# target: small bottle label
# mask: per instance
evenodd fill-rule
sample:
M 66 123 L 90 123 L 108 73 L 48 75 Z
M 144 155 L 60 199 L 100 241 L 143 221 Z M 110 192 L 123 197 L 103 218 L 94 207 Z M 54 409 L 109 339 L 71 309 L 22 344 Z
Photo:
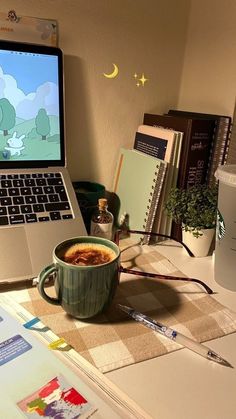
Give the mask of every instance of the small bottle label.
M 96 223 L 92 221 L 91 222 L 90 234 L 93 236 L 95 236 L 105 238 L 111 240 L 112 238 L 112 223 Z

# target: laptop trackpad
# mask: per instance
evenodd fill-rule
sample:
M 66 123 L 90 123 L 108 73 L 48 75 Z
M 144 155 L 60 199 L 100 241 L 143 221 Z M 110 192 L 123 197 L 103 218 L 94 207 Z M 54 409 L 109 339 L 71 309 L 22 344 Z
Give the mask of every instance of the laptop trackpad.
M 29 252 L 25 230 L 21 226 L 16 228 L 4 228 L 0 230 L 0 280 L 17 279 L 24 279 L 25 277 L 29 277 L 32 273 L 32 269 Z

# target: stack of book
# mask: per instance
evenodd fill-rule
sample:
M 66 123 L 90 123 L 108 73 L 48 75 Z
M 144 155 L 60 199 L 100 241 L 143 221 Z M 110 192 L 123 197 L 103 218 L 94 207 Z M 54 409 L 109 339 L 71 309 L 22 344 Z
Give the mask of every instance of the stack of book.
M 136 133 L 134 145 L 134 149 L 141 151 L 149 155 L 152 155 L 163 160 L 167 163 L 165 180 L 160 191 L 160 198 L 152 227 L 152 231 L 160 234 L 169 235 L 171 234 L 171 220 L 166 214 L 163 208 L 171 189 L 177 185 L 178 174 L 182 143 L 183 133 L 175 130 L 158 127 L 153 127 L 146 125 L 141 125 Z
M 121 149 L 117 165 L 113 189 L 114 193 L 118 196 L 120 202 L 117 222 L 120 227 L 127 227 L 133 230 L 142 230 L 146 232 L 154 231 L 163 234 L 170 234 L 171 230 L 171 225 L 170 221 L 163 210 L 163 204 L 171 188 L 177 184 L 178 170 L 182 138 L 182 133 L 172 130 L 142 125 L 138 127 L 135 137 L 133 149 Z M 142 238 L 144 243 L 148 243 L 151 237 L 146 235 Z
M 229 145 L 231 124 L 231 117 L 227 116 L 207 114 L 175 110 L 169 110 L 168 114 L 162 115 L 157 115 L 145 113 L 143 123 L 137 130 L 132 151 L 121 148 L 116 170 L 113 191 L 118 196 L 120 203 L 117 222 L 119 226 L 125 225 L 133 230 L 142 230 L 171 236 L 181 241 L 181 228 L 170 221 L 164 210 L 165 203 L 172 187 L 186 188 L 199 184 L 207 183 L 209 185 L 215 184 L 216 180 L 214 175 L 218 165 L 226 163 Z M 148 243 L 151 236 L 144 236 L 143 242 Z
M 226 163 L 228 154 L 232 121 L 230 116 L 209 114 L 176 110 L 169 110 L 168 114 L 162 115 L 144 114 L 144 124 L 152 126 L 161 127 L 177 130 L 183 133 L 182 145 L 177 183 L 178 188 L 187 188 L 199 184 L 205 184 L 212 185 L 216 183 L 216 179 L 214 175 L 218 165 Z M 183 239 L 181 227 L 173 223 L 172 228 L 172 236 L 179 240 Z

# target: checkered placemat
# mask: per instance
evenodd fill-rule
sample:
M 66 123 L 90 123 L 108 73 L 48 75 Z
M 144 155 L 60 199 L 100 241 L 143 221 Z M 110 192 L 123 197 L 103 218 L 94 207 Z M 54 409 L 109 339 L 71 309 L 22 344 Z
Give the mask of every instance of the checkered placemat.
M 19 292 L 14 292 L 20 304 L 32 314 L 40 318 L 43 323 L 52 329 L 54 333 L 63 338 L 71 345 L 85 358 L 103 372 L 107 372 L 128 365 L 162 355 L 180 348 L 178 344 L 158 334 L 129 318 L 115 307 L 119 303 L 130 306 L 200 342 L 210 340 L 234 332 L 236 328 L 236 314 L 219 303 L 211 296 L 207 294 L 202 287 L 192 283 L 179 281 L 166 281 L 122 273 L 120 283 L 114 300 L 107 313 L 89 321 L 80 321 L 70 317 L 58 306 L 50 305 L 41 298 L 36 288 L 24 290 L 20 296 Z M 122 265 L 131 268 L 138 267 L 138 270 L 176 276 L 184 276 L 173 264 L 158 252 L 158 246 L 129 246 L 128 242 L 123 241 L 126 250 L 122 252 Z M 53 295 L 53 287 L 47 288 L 47 293 Z

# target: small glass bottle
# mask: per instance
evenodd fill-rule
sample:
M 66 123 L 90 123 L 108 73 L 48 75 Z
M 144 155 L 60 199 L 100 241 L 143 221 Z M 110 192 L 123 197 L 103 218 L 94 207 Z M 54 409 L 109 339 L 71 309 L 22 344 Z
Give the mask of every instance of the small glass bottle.
M 112 240 L 113 232 L 112 230 L 113 226 L 113 217 L 112 213 L 108 211 L 108 207 L 107 200 L 108 199 L 102 198 L 98 200 L 98 208 L 93 214 L 91 219 L 90 234 L 90 235 L 105 238 L 111 240 Z

